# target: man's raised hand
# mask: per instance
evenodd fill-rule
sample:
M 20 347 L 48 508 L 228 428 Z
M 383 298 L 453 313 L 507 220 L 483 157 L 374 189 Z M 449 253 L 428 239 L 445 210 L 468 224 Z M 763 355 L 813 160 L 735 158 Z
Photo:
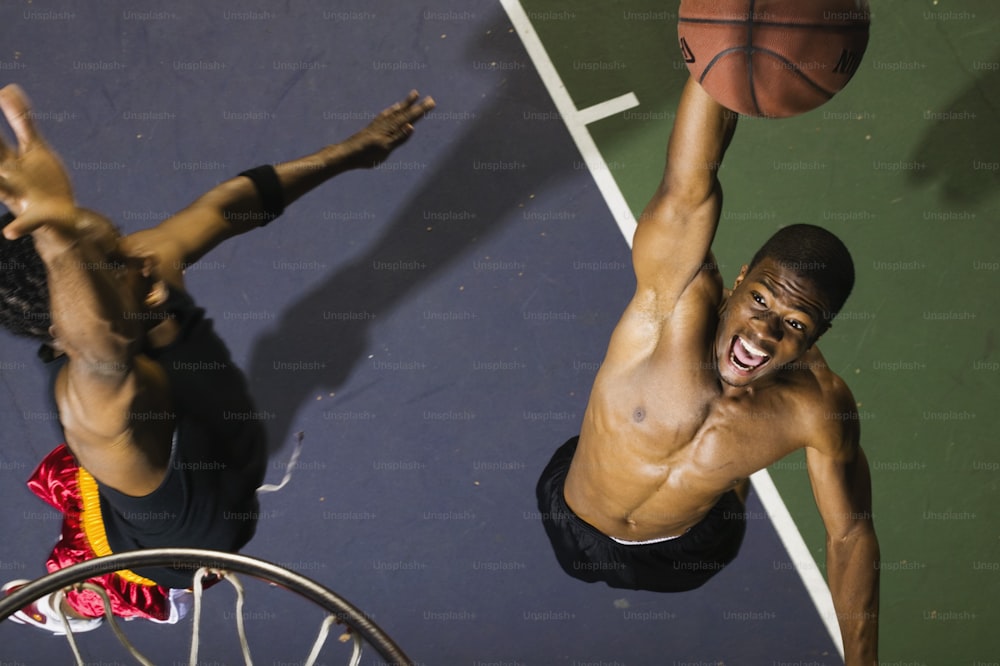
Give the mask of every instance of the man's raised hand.
M 403 100 L 385 109 L 374 118 L 369 125 L 348 139 L 345 144 L 352 147 L 355 153 L 351 161 L 359 167 L 373 167 L 385 160 L 394 149 L 405 142 L 413 132 L 413 124 L 436 106 L 434 100 L 428 96 L 420 100 L 418 92 L 414 90 Z
M 0 137 L 0 201 L 9 209 L 16 219 L 4 228 L 4 234 L 9 240 L 31 233 L 44 225 L 63 226 L 75 222 L 75 203 L 70 180 L 59 158 L 49 147 L 38 131 L 32 119 L 29 101 L 21 88 L 15 84 L 0 89 L 0 107 L 17 140 L 16 148 L 9 145 Z

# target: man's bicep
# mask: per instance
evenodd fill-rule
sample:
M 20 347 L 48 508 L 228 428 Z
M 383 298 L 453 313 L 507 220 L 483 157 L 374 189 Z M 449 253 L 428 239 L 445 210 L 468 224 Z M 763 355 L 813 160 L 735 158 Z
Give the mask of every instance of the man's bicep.
M 197 261 L 217 245 L 234 234 L 235 230 L 226 218 L 223 209 L 199 200 L 166 220 L 155 228 L 161 242 L 175 254 L 177 260 L 183 267 Z
M 657 194 L 643 213 L 634 237 L 632 254 L 638 289 L 655 291 L 662 301 L 675 301 L 710 259 L 711 245 L 716 231 L 721 210 L 721 188 L 717 186 L 706 199 L 693 205 L 682 202 L 668 193 Z
M 170 268 L 182 269 L 198 260 L 216 246 L 230 237 L 257 227 L 260 217 L 253 214 L 253 208 L 257 201 L 253 185 L 248 178 L 238 177 L 224 182 L 203 195 L 185 208 L 153 228 L 135 233 L 128 237 L 130 251 L 138 255 L 145 252 L 157 254 L 174 263 Z
M 55 384 L 56 397 L 63 426 L 70 433 L 78 433 L 91 441 L 117 441 L 137 422 L 150 422 L 158 415 L 164 419 L 173 419 L 169 407 L 169 389 L 161 368 L 141 355 L 126 366 L 116 367 L 92 367 L 71 357 L 60 371 Z
M 67 442 L 80 464 L 105 485 L 131 496 L 145 496 L 159 487 L 169 464 L 172 437 L 176 422 L 164 373 L 160 367 L 146 357 L 139 357 L 134 369 L 117 379 L 101 376 L 81 367 L 74 369 L 72 358 L 58 376 L 56 389 L 59 411 Z
M 834 539 L 841 538 L 859 528 L 870 528 L 873 523 L 871 481 L 868 461 L 859 444 L 855 443 L 842 450 L 837 455 L 811 448 L 806 449 L 807 467 L 815 499 L 829 538 Z

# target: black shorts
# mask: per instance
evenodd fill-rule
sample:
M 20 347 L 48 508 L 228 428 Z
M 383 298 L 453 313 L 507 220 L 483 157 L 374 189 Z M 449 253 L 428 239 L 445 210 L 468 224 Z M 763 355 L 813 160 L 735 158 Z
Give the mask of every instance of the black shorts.
M 559 448 L 541 475 L 536 491 L 543 524 L 561 566 L 571 576 L 587 582 L 602 581 L 614 588 L 638 589 L 662 592 L 678 592 L 694 589 L 702 585 L 734 559 L 738 552 L 745 532 L 745 510 L 743 504 L 734 492 L 727 492 L 700 522 L 679 537 L 658 543 L 638 545 L 620 544 L 578 517 L 567 505 L 563 493 L 565 478 L 577 445 L 578 437 L 574 437 Z

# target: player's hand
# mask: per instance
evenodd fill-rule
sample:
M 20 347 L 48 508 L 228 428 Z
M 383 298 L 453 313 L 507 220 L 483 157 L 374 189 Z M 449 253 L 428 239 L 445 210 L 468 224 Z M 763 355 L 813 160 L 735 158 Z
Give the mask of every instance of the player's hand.
M 419 94 L 414 89 L 404 100 L 389 107 L 377 115 L 368 126 L 343 143 L 353 151 L 351 160 L 352 166 L 367 168 L 373 167 L 384 161 L 394 149 L 405 142 L 413 132 L 414 124 L 436 106 L 434 100 L 428 96 L 419 101 Z
M 4 234 L 9 240 L 32 232 L 46 224 L 62 225 L 72 222 L 75 215 L 75 203 L 69 178 L 59 158 L 49 147 L 39 133 L 32 119 L 30 105 L 26 96 L 18 85 L 8 85 L 0 90 L 0 107 L 17 140 L 16 148 L 10 146 L 0 137 L 0 200 L 16 218 L 4 230 Z

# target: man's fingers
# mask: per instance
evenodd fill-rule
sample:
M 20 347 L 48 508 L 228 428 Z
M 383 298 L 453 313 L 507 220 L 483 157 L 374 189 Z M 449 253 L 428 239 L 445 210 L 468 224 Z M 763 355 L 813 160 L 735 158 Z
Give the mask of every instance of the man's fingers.
M 3 228 L 3 236 L 9 240 L 15 240 L 25 235 L 29 234 L 41 225 L 29 219 L 25 219 L 22 217 L 17 217 Z
M 418 96 L 417 90 L 411 90 L 405 99 L 394 104 L 387 108 L 383 113 L 390 115 L 400 113 L 412 105 Z
M 3 173 L 0 173 L 0 204 L 3 204 L 12 214 L 17 215 L 19 211 L 18 204 L 18 197 L 15 187 Z
M 38 136 L 35 126 L 30 113 L 30 104 L 23 90 L 17 84 L 12 84 L 0 89 L 0 108 L 5 116 L 22 148 L 29 146 Z
M 429 95 L 418 103 L 414 104 L 411 104 L 407 111 L 406 116 L 407 122 L 412 123 L 422 118 L 426 113 L 435 108 L 436 104 L 434 100 Z
M 436 101 L 430 96 L 426 96 L 422 102 L 418 106 L 422 114 L 430 111 L 436 108 Z

